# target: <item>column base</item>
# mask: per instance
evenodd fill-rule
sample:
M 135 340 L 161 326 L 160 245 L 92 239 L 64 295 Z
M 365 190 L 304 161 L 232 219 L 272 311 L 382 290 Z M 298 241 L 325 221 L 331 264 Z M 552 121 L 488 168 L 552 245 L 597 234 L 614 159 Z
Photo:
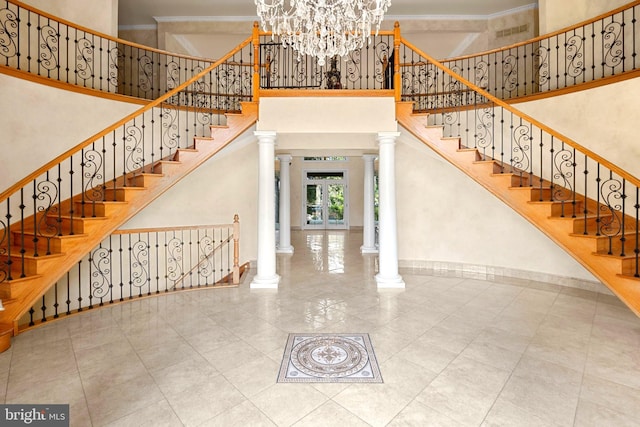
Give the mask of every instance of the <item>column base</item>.
M 362 254 L 378 254 L 379 252 L 378 248 L 374 246 L 375 247 L 365 247 L 364 245 L 360 247 L 361 253 Z
M 276 275 L 272 276 L 264 277 L 255 276 L 252 281 L 250 285 L 250 289 L 277 289 L 279 284 L 280 276 L 276 274 Z
M 393 277 L 382 277 L 379 273 L 375 277 L 377 284 L 377 288 L 398 289 L 405 289 L 405 283 L 400 275 L 397 275 Z
M 290 245 L 286 247 L 277 247 L 276 252 L 276 253 L 285 254 L 293 254 L 294 252 L 294 247 Z

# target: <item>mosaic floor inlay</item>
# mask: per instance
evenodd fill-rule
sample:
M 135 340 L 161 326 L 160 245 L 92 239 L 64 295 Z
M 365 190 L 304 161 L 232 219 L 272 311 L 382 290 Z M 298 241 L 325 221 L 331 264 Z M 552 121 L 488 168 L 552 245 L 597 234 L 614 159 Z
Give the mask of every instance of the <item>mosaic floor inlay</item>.
M 289 335 L 278 377 L 278 382 L 362 382 L 383 383 L 382 379 L 370 339 L 368 334 L 319 334 L 303 333 Z

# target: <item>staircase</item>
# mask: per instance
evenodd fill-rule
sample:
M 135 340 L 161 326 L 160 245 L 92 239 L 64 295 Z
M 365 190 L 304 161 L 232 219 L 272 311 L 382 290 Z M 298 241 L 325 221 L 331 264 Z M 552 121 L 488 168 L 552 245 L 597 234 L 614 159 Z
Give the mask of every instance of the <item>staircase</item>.
M 12 279 L 0 283 L 0 296 L 6 309 L 0 313 L 0 352 L 9 347 L 11 334 L 17 333 L 17 321 L 47 289 L 106 237 L 167 190 L 214 155 L 253 125 L 257 119 L 257 102 L 243 102 L 241 113 L 227 113 L 225 126 L 211 125 L 211 137 L 195 137 L 192 147 L 178 150 L 170 157 L 151 164 L 133 174 L 122 176 L 116 180 L 115 185 L 106 189 L 105 201 L 87 203 L 82 201 L 82 194 L 62 202 L 56 213 L 50 213 L 47 219 L 38 214 L 20 223 L 12 223 L 9 231 L 12 236 L 13 247 L 0 246 L 0 262 L 9 263 Z M 47 222 L 56 224 L 61 231 L 47 242 L 37 238 L 38 232 Z M 24 248 L 29 248 L 28 255 Z
M 640 279 L 636 276 L 637 255 L 635 249 L 637 239 L 636 218 L 625 216 L 624 238 L 612 239 L 599 233 L 603 225 L 613 221 L 613 214 L 605 205 L 579 195 L 569 201 L 552 201 L 551 192 L 558 190 L 558 186 L 522 171 L 507 173 L 512 168 L 490 158 L 485 158 L 478 149 L 461 147 L 460 138 L 443 137 L 443 126 L 429 126 L 427 113 L 413 113 L 414 102 L 398 102 L 396 116 L 399 123 L 426 145 L 481 185 L 533 224 L 566 251 L 607 286 L 611 291 L 633 311 L 640 316 Z

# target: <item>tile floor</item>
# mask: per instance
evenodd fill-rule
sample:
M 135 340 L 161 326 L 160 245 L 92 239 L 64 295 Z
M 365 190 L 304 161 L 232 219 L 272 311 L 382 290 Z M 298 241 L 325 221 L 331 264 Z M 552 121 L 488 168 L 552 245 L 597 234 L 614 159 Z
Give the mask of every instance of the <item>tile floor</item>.
M 248 276 L 239 288 L 218 289 L 170 295 L 123 304 L 62 320 L 15 337 L 12 349 L 0 355 L 0 400 L 6 403 L 70 403 L 72 426 L 459 426 L 607 426 L 640 425 L 640 320 L 613 297 L 549 284 L 497 282 L 403 273 L 407 288 L 402 291 L 377 291 L 373 276 L 375 257 L 359 255 L 362 233 L 328 232 L 293 232 L 294 255 L 277 259 L 282 280 L 278 291 L 250 291 Z M 288 332 L 369 332 L 381 367 L 384 384 L 277 384 L 276 380 Z

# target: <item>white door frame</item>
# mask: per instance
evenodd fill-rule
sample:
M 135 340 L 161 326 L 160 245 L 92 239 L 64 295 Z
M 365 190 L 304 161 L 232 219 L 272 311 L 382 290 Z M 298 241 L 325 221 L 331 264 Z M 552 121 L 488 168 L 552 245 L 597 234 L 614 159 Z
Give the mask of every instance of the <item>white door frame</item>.
M 349 229 L 349 189 L 348 170 L 339 168 L 326 168 L 328 169 L 314 167 L 314 168 L 303 169 L 302 178 L 302 202 L 301 229 Z M 306 185 L 318 181 L 323 181 L 323 224 L 318 226 L 307 224 L 307 210 Z M 340 183 L 344 185 L 344 209 L 343 214 L 344 224 L 338 225 L 332 225 L 328 224 L 328 196 L 326 188 L 332 181 L 336 183 Z M 325 179 L 315 180 L 310 180 L 307 178 L 309 173 L 335 173 L 342 173 L 344 179 L 340 180 L 329 180 Z

